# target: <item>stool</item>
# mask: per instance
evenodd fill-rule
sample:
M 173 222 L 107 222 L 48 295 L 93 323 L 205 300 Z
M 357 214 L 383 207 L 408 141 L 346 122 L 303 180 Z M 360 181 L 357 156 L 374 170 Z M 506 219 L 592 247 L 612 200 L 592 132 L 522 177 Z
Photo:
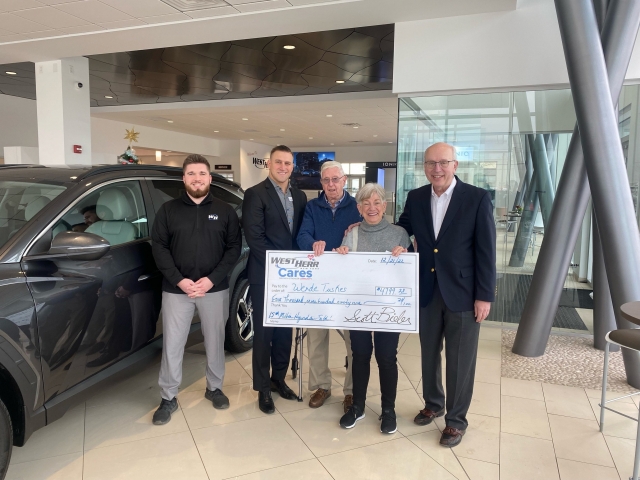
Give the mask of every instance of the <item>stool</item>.
M 629 480 L 639 480 L 640 466 L 640 413 L 637 419 L 606 406 L 606 404 L 625 398 L 631 397 L 640 394 L 639 392 L 618 397 L 610 400 L 606 400 L 606 395 L 608 371 L 610 344 L 615 344 L 621 347 L 640 352 L 640 329 L 619 329 L 608 332 L 605 338 L 606 342 L 604 359 L 603 378 L 600 407 L 600 431 L 604 432 L 604 419 L 605 409 L 637 422 L 638 426 L 636 440 L 634 464 L 632 477 Z M 620 309 L 622 317 L 634 324 L 640 325 L 640 302 L 632 302 L 622 305 Z

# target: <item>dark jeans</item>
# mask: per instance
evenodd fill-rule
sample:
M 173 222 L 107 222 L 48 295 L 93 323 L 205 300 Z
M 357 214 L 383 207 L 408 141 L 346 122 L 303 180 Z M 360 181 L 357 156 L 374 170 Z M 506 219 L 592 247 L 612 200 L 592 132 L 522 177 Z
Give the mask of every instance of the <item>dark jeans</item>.
M 472 399 L 480 325 L 475 320 L 474 311 L 454 312 L 446 307 L 439 288 L 436 284 L 431 302 L 424 308 L 420 309 L 420 334 L 422 360 L 423 392 L 426 408 L 436 412 L 445 408 L 445 396 L 442 383 L 441 353 L 444 339 L 446 346 L 446 382 L 447 388 L 445 425 L 465 430 L 468 424 L 466 416 Z
M 353 357 L 352 373 L 353 377 L 353 400 L 355 405 L 364 410 L 367 389 L 370 376 L 370 362 L 375 342 L 375 357 L 379 368 L 380 386 L 382 396 L 381 403 L 383 409 L 394 409 L 398 382 L 397 350 L 400 333 L 384 332 L 356 331 L 350 330 L 350 334 Z
M 277 380 L 284 380 L 288 369 L 292 345 L 292 329 L 281 327 L 263 327 L 264 301 L 264 285 L 250 284 L 250 296 L 252 301 L 254 334 L 252 360 L 253 389 L 257 391 L 270 390 L 270 378 Z

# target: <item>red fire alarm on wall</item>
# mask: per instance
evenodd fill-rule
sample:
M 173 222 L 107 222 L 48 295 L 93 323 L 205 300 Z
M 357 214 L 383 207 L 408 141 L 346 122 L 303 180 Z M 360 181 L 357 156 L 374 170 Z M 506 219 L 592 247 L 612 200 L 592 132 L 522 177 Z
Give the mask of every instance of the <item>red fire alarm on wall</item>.
M 73 148 L 73 152 L 79 154 L 83 153 L 82 152 L 82 146 L 80 145 L 74 145 Z

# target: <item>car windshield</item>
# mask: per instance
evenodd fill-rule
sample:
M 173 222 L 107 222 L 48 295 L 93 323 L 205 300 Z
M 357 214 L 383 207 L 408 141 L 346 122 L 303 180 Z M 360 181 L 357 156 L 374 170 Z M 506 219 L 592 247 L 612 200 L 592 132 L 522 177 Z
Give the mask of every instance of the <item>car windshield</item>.
M 64 191 L 66 187 L 49 183 L 40 183 L 25 181 L 0 181 L 0 249 L 4 246 L 11 238 L 45 206 Z

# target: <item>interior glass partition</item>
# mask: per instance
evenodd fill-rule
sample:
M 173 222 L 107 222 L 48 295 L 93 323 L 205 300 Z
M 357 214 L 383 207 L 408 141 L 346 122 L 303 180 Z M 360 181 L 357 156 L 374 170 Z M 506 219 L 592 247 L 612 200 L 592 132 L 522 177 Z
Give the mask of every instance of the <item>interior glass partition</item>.
M 408 191 L 428 184 L 423 168 L 423 153 L 430 144 L 443 141 L 456 146 L 459 165 L 456 173 L 461 180 L 490 191 L 494 207 L 494 217 L 497 233 L 497 298 L 488 320 L 515 325 L 520 319 L 560 176 L 576 119 L 570 90 L 553 90 L 444 96 L 401 98 L 399 104 L 397 203 L 396 217 L 402 213 Z M 586 332 L 592 329 L 592 307 L 590 276 L 590 211 L 585 215 L 584 228 L 585 234 L 580 237 L 571 266 L 567 265 L 567 276 L 554 327 Z

